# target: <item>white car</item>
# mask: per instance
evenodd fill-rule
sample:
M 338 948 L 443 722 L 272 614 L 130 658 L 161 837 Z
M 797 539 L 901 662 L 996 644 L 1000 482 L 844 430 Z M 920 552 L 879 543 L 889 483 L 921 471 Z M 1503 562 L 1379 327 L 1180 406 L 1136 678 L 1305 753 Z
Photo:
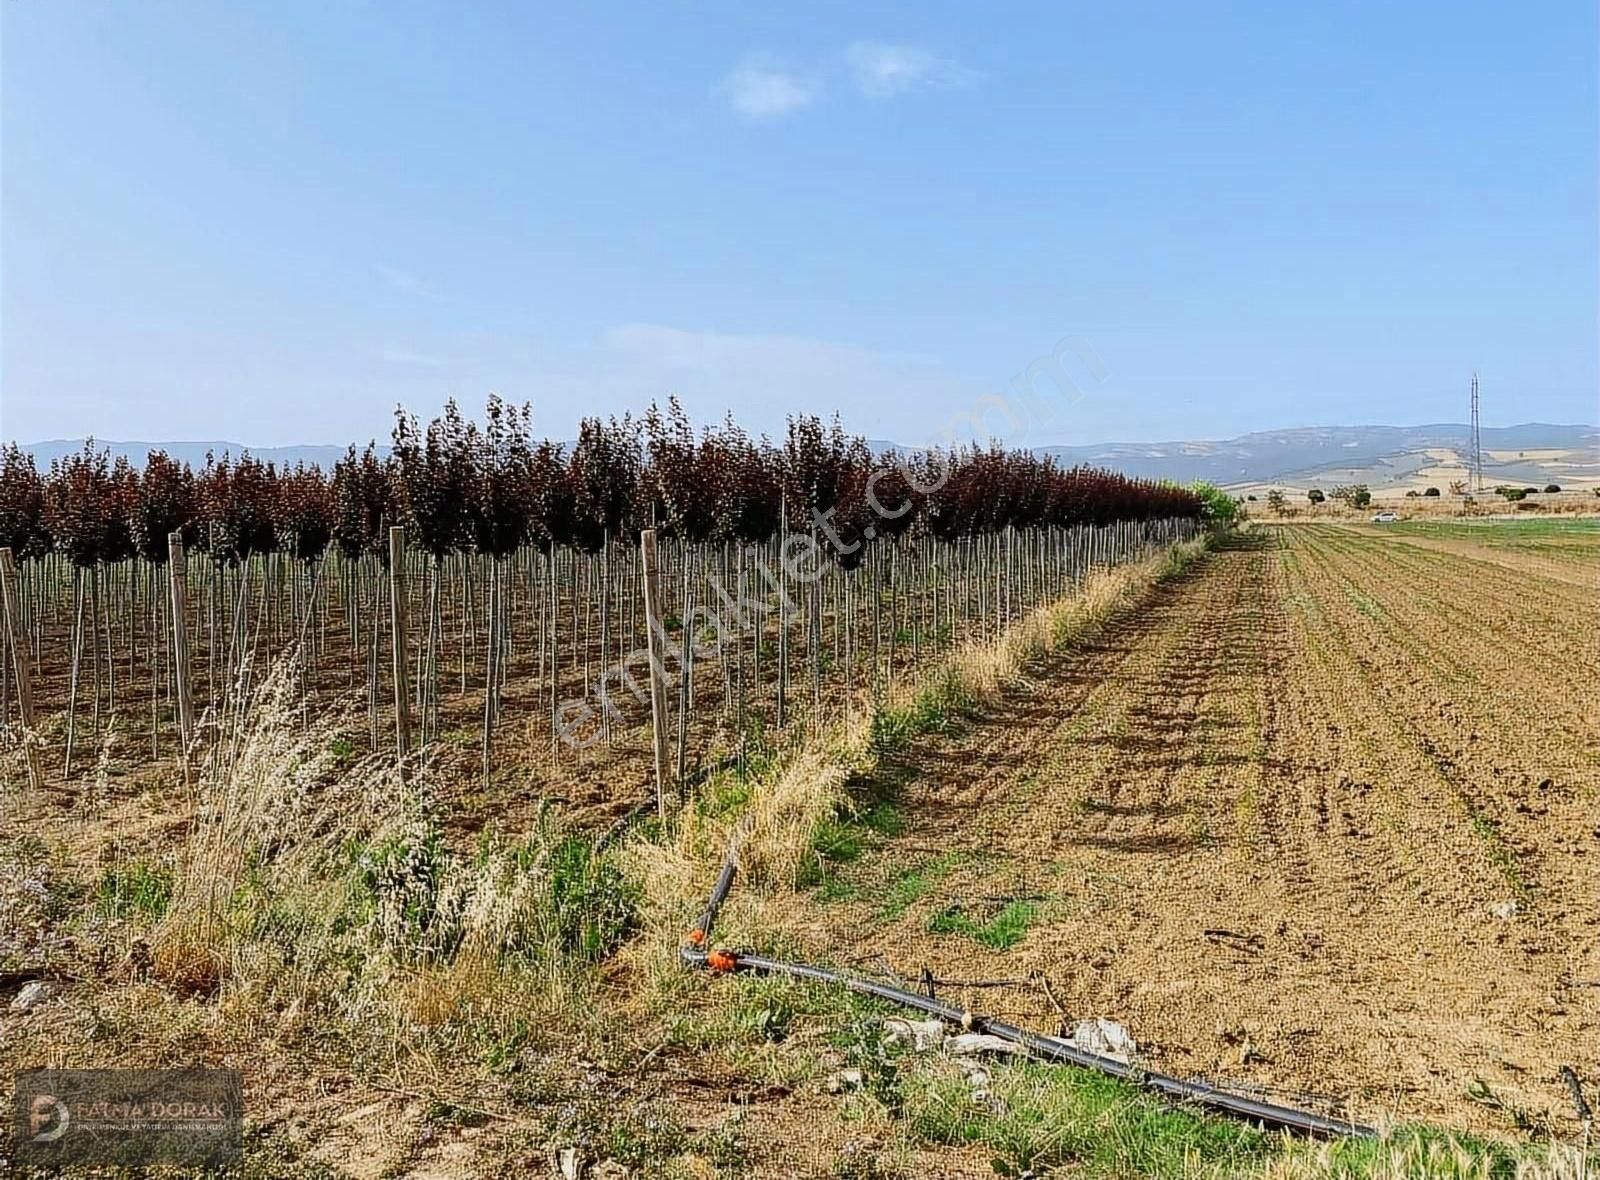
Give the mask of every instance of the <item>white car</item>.
M 1372 517 L 1372 523 L 1391 523 L 1397 521 L 1397 514 L 1391 511 L 1380 511 Z

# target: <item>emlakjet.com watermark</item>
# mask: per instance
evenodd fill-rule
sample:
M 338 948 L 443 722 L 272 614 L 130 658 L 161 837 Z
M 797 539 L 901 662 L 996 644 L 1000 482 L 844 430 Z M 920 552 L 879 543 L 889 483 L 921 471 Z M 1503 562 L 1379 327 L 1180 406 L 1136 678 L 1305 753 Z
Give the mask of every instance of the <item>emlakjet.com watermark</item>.
M 650 676 L 670 683 L 672 665 L 681 668 L 686 658 L 706 661 L 737 638 L 758 632 L 775 601 L 782 617 L 794 617 L 798 608 L 786 591 L 822 577 L 834 555 L 845 557 L 861 547 L 862 541 L 842 537 L 833 519 L 834 511 L 811 508 L 810 535 L 794 531 L 779 539 L 778 556 L 785 579 L 769 568 L 760 546 L 747 546 L 743 558 L 751 566 L 752 588 L 732 594 L 715 574 L 706 577 L 717 603 L 693 606 L 682 626 L 680 644 L 658 624 L 659 655 L 653 656 L 645 645 L 602 670 L 594 687 L 599 709 L 586 696 L 564 700 L 556 710 L 555 727 L 562 741 L 572 748 L 584 749 L 600 741 L 605 730 L 596 723 L 602 714 L 615 724 L 625 717 L 613 697 L 613 686 L 625 690 L 643 708 Z M 1097 352 L 1084 340 L 1068 335 L 1011 379 L 1007 393 L 982 394 L 968 409 L 953 416 L 924 447 L 894 452 L 867 478 L 865 499 L 879 521 L 893 520 L 909 510 L 912 502 L 885 503 L 880 497 L 879 481 L 896 471 L 910 493 L 925 496 L 938 492 L 948 479 L 955 449 L 984 437 L 1002 438 L 1013 448 L 1063 424 L 1060 412 L 1078 403 L 1083 395 L 1062 364 L 1063 357 L 1074 356 L 1097 384 L 1104 381 L 1108 370 Z M 861 531 L 864 541 L 874 538 L 877 526 L 870 524 Z
M 218 1167 L 238 1159 L 241 1144 L 242 1078 L 238 1071 L 202 1069 L 31 1070 L 16 1075 L 14 1141 L 17 1164 L 39 1167 L 89 1165 Z

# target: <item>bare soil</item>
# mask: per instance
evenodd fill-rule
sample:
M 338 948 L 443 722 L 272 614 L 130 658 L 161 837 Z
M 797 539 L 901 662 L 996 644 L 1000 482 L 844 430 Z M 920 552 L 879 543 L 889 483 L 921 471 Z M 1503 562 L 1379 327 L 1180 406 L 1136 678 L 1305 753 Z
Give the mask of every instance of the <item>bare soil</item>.
M 1127 1024 L 1151 1067 L 1230 1081 L 1371 1119 L 1426 1120 L 1501 1134 L 1570 1118 L 1558 1068 L 1590 1069 L 1600 1050 L 1600 707 L 1591 685 L 1600 654 L 1600 592 L 1538 571 L 1317 525 L 1249 533 L 1086 648 L 1039 669 L 1001 714 L 918 748 L 902 768 L 904 829 L 873 855 L 841 868 L 810 945 L 834 960 L 873 964 L 915 981 L 924 967 L 972 1008 L 1051 1028 L 1069 1018 L 1104 1016 Z

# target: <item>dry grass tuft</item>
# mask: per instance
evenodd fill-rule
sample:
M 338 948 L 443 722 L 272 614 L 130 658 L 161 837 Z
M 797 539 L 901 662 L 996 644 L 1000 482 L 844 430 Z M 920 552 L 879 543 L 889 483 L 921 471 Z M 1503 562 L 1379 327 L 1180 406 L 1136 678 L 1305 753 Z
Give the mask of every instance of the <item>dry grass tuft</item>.
M 395 770 L 373 758 L 340 774 L 332 751 L 333 724 L 301 726 L 291 663 L 285 662 L 269 676 L 243 713 L 236 742 L 218 744 L 200 774 L 194 817 L 180 860 L 170 906 L 150 938 L 155 976 L 185 991 L 209 991 L 242 974 L 260 957 L 247 938 L 241 909 L 247 881 L 269 885 L 273 892 L 314 896 L 327 888 L 332 862 L 342 848 L 394 820 L 408 803 Z

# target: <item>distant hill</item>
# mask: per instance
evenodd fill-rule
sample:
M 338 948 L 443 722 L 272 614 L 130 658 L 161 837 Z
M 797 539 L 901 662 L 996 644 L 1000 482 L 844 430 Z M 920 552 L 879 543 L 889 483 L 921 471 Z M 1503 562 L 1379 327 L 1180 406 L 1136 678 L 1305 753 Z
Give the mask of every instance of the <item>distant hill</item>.
M 1037 449 L 1068 465 L 1085 464 L 1116 469 L 1133 476 L 1186 482 L 1203 479 L 1237 490 L 1278 486 L 1287 489 L 1363 482 L 1378 490 L 1466 478 L 1471 429 L 1466 424 L 1434 424 L 1408 427 L 1377 426 L 1311 427 L 1251 433 L 1227 440 L 1050 447 Z M 1485 482 L 1600 484 L 1600 426 L 1532 424 L 1482 429 Z
M 247 450 L 256 458 L 283 466 L 292 466 L 297 463 L 316 464 L 327 470 L 346 453 L 346 446 L 313 444 L 272 447 L 250 447 L 231 441 L 161 442 L 119 441 L 96 439 L 97 448 L 109 451 L 113 457 L 125 457 L 139 466 L 151 450 L 161 450 L 176 461 L 185 462 L 196 468 L 203 466 L 208 452 L 219 458 L 225 453 L 235 458 Z M 81 450 L 85 440 L 53 440 L 21 445 L 21 449 L 32 454 L 41 470 L 54 459 Z M 391 448 L 386 444 L 377 447 L 379 455 L 387 455 Z
M 1053 456 L 1066 466 L 1083 464 L 1118 470 L 1133 476 L 1187 483 L 1201 478 L 1241 492 L 1281 486 L 1284 490 L 1365 482 L 1375 491 L 1433 484 L 1444 487 L 1453 480 L 1467 478 L 1470 429 L 1465 423 L 1404 426 L 1309 427 L 1251 433 L 1227 440 L 1197 440 L 1162 443 L 1114 443 L 1036 448 L 1036 453 Z M 1600 485 L 1600 426 L 1532 423 L 1483 429 L 1485 481 L 1583 486 Z M 176 459 L 201 467 L 207 453 L 238 455 L 248 448 L 230 441 L 152 442 L 99 440 L 98 445 L 139 464 L 151 449 L 162 449 Z M 314 463 L 327 469 L 346 452 L 342 445 L 307 445 L 249 448 L 251 455 L 279 464 Z M 84 445 L 80 439 L 24 444 L 41 466 Z M 880 453 L 893 445 L 874 439 L 872 448 Z

